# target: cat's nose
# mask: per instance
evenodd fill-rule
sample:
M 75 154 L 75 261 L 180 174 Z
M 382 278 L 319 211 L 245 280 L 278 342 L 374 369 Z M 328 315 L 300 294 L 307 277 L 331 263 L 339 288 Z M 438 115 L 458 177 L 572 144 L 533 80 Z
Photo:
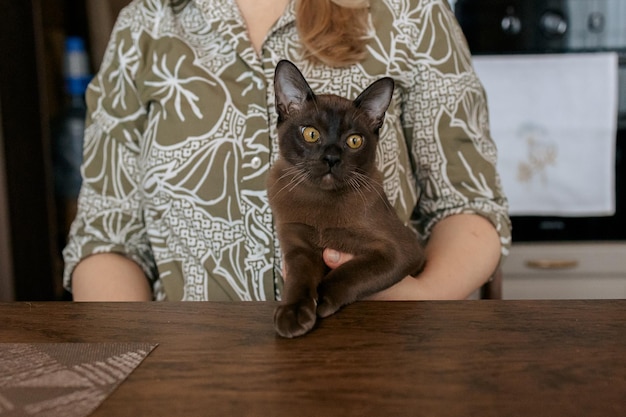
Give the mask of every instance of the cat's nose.
M 331 168 L 339 164 L 341 159 L 340 160 L 340 156 L 336 155 L 328 154 L 324 156 L 323 159 L 328 165 Z

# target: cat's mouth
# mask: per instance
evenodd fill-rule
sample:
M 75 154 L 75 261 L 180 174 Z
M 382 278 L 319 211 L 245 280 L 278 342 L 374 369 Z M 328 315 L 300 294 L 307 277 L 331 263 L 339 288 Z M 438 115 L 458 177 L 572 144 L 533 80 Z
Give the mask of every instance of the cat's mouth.
M 322 175 L 320 179 L 320 188 L 324 190 L 336 190 L 340 188 L 341 182 L 339 178 L 330 170 L 326 174 Z

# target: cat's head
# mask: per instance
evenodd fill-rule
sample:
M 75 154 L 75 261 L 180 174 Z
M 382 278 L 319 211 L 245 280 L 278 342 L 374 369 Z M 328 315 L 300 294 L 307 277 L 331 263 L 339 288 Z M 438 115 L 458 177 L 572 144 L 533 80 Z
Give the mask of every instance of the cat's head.
M 315 186 L 325 190 L 339 190 L 349 187 L 353 187 L 358 178 L 366 176 L 371 178 L 376 171 L 376 148 L 385 113 L 393 96 L 394 82 L 388 77 L 379 79 L 366 88 L 354 101 L 334 95 L 315 95 L 299 70 L 293 63 L 283 60 L 276 67 L 274 80 L 278 118 L 279 145 L 281 157 L 291 165 L 293 174 L 304 184 Z

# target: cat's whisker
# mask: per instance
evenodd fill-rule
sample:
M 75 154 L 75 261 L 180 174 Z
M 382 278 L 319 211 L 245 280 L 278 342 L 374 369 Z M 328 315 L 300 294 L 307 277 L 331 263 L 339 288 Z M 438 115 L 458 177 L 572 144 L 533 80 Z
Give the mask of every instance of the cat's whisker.
M 307 178 L 306 174 L 300 174 L 298 175 L 293 177 L 281 190 L 281 192 L 285 190 L 291 192 Z
M 297 164 L 284 169 L 282 174 L 279 178 L 279 180 L 281 180 L 288 176 L 294 175 L 302 171 L 303 171 L 304 165 L 303 163 L 299 163 Z
M 353 173 L 355 179 L 359 182 L 362 187 L 367 189 L 367 190 L 375 192 L 382 201 L 386 201 L 386 197 L 381 194 L 379 190 L 382 186 L 382 184 L 374 180 L 370 177 L 362 173 L 357 170 L 356 169 Z
M 362 170 L 357 168 L 354 172 L 356 174 L 363 178 L 370 184 L 377 184 L 381 189 L 383 185 L 382 182 L 378 181 L 374 179 L 366 172 L 362 171 Z
M 367 198 L 363 189 L 371 193 L 372 191 L 376 193 L 376 189 L 368 182 L 368 178 L 364 176 L 359 176 L 361 177 L 356 177 L 355 180 L 358 184 L 359 188 L 359 193 L 363 196 L 364 200 L 367 200 Z
M 352 177 L 347 180 L 347 182 L 352 189 L 357 193 L 363 202 L 364 205 L 367 205 L 367 199 L 361 188 L 361 184 L 359 180 L 354 177 Z
M 355 182 L 357 183 L 360 188 L 364 188 L 370 191 L 374 191 L 372 186 L 369 182 L 369 179 L 365 176 L 356 172 L 353 174 Z
M 289 189 L 290 193 L 292 191 L 301 184 L 305 181 L 310 178 L 310 175 L 305 173 L 306 174 L 301 175 L 301 177 L 297 182 L 293 181 L 290 182 L 290 184 L 293 183 L 293 184 Z
M 289 191 L 293 191 L 296 187 L 306 180 L 310 178 L 310 174 L 307 170 L 303 169 L 299 169 L 294 172 L 294 173 L 288 184 L 284 187 L 289 187 Z
M 366 175 L 357 171 L 353 171 L 353 175 L 356 181 L 358 182 L 359 186 L 364 188 L 370 191 L 375 191 L 376 186 L 375 188 L 372 184 L 372 180 Z
M 284 190 L 292 191 L 299 185 L 304 181 L 309 178 L 309 174 L 303 169 L 304 165 L 300 163 L 296 165 L 285 169 L 276 184 L 280 184 L 286 178 L 290 177 L 289 182 L 282 187 L 276 194 L 276 196 L 280 195 Z

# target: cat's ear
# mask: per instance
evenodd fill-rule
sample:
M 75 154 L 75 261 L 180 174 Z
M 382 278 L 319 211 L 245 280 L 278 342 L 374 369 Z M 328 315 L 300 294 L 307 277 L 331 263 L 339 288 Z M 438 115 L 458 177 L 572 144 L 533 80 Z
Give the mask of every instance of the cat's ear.
M 291 62 L 286 60 L 282 60 L 276 65 L 274 82 L 276 102 L 276 107 L 279 117 L 279 121 L 288 118 L 290 114 L 300 111 L 306 101 L 314 99 L 314 94 L 304 77 L 296 66 Z
M 361 93 L 354 101 L 354 105 L 365 112 L 373 122 L 375 129 L 379 129 L 383 124 L 385 113 L 391 101 L 394 88 L 394 82 L 392 78 L 388 77 L 384 77 L 374 82 Z

